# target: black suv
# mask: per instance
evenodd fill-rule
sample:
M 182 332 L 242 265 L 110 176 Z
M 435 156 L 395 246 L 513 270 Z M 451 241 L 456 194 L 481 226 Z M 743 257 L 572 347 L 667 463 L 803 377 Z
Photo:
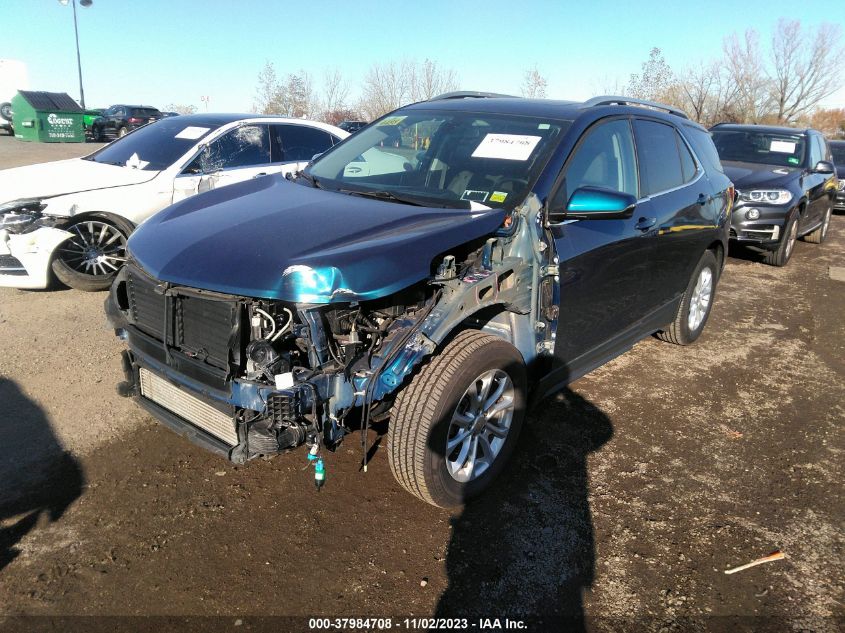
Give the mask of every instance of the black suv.
M 360 121 L 346 120 L 339 123 L 338 127 L 343 130 L 352 134 L 358 131 L 367 125 L 367 121 Z
M 845 211 L 845 141 L 840 140 L 829 141 L 829 143 L 838 180 L 837 187 L 837 192 L 834 207 L 836 211 Z
M 323 153 L 292 182 L 277 176 L 252 179 L 179 202 L 144 222 L 128 240 L 129 261 L 117 275 L 106 304 L 110 322 L 129 347 L 123 358 L 126 380 L 118 389 L 178 432 L 237 463 L 307 445 L 317 485 L 325 479 L 324 449 L 333 450 L 348 432 L 389 418 L 387 449 L 394 476 L 409 492 L 434 505 L 455 506 L 486 488 L 513 452 L 527 408 L 652 335 L 683 346 L 697 340 L 708 320 L 728 243 L 728 217 L 734 195 L 707 130 L 667 106 L 613 96 L 578 102 L 453 95 L 400 108 Z M 397 129 L 407 137 L 417 133 L 431 139 L 422 150 L 384 143 Z
M 803 236 L 807 242 L 820 243 L 826 238 L 836 190 L 836 183 L 830 150 L 823 135 L 819 131 L 755 125 L 719 124 L 711 128 L 713 139 L 726 173 L 738 190 L 738 202 L 733 211 L 731 222 L 731 240 L 763 249 L 766 263 L 782 267 L 789 261 L 797 238 Z
M 94 140 L 102 141 L 109 137 L 121 138 L 134 129 L 161 119 L 164 115 L 156 108 L 149 106 L 121 105 L 112 105 L 99 117 L 93 121 L 91 130 Z

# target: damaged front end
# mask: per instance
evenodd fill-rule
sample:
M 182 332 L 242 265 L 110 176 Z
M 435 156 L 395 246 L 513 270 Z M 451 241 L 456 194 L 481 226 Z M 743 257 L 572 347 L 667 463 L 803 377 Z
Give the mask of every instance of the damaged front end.
M 307 286 L 322 283 L 312 270 L 286 270 L 288 279 L 298 275 L 298 302 L 246 297 L 198 289 L 156 280 L 131 261 L 118 274 L 105 305 L 110 322 L 129 348 L 124 354 L 126 381 L 118 387 L 122 395 L 135 397 L 154 416 L 190 439 L 239 463 L 255 457 L 285 452 L 303 444 L 334 449 L 352 428 L 366 428 L 369 421 L 389 409 L 392 397 L 417 367 L 457 330 L 471 326 L 508 339 L 530 364 L 551 349 L 556 327 L 556 293 L 544 293 L 544 277 L 554 275 L 554 256 L 542 229 L 537 198 L 531 196 L 493 237 L 481 237 L 435 258 L 430 277 L 386 297 L 364 300 L 344 296 L 343 285 L 328 282 L 334 303 L 308 303 Z

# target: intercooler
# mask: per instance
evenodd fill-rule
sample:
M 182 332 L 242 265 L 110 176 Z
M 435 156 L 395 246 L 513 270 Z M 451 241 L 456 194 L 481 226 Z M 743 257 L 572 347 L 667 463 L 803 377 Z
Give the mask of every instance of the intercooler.
M 142 367 L 139 372 L 141 395 L 146 398 L 225 442 L 231 446 L 237 445 L 238 441 L 235 423 L 232 415 L 226 413 L 215 408 L 175 386 L 152 372 Z

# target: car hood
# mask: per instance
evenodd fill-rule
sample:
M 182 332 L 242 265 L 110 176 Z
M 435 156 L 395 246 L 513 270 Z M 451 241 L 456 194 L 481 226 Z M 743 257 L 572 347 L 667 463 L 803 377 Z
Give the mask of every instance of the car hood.
M 279 176 L 268 176 L 236 184 L 179 202 L 152 217 L 135 231 L 127 244 L 131 258 L 145 271 L 161 281 L 220 292 L 306 303 L 326 303 L 372 299 L 386 296 L 430 276 L 434 257 L 466 242 L 491 234 L 503 223 L 505 212 L 500 209 L 471 210 L 418 207 L 321 190 L 292 183 Z
M 722 163 L 725 173 L 740 191 L 745 191 L 756 188 L 783 188 L 787 187 L 799 179 L 803 173 L 803 168 L 782 167 L 741 162 L 723 161 Z
M 8 169 L 0 171 L 0 203 L 25 198 L 45 198 L 99 189 L 137 184 L 151 180 L 161 172 L 155 171 L 148 171 L 99 163 L 78 158 Z

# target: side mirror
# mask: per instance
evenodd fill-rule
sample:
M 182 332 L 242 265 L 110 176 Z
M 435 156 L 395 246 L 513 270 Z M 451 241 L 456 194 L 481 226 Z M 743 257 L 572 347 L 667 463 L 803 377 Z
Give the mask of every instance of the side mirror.
M 819 174 L 833 174 L 835 170 L 832 162 L 822 160 L 818 162 L 815 166 L 812 171 Z
M 636 199 L 633 195 L 599 187 L 586 186 L 578 189 L 571 196 L 565 209 L 554 209 L 549 212 L 548 219 L 549 223 L 559 223 L 565 220 L 576 219 L 622 219 L 631 217 L 636 206 Z

